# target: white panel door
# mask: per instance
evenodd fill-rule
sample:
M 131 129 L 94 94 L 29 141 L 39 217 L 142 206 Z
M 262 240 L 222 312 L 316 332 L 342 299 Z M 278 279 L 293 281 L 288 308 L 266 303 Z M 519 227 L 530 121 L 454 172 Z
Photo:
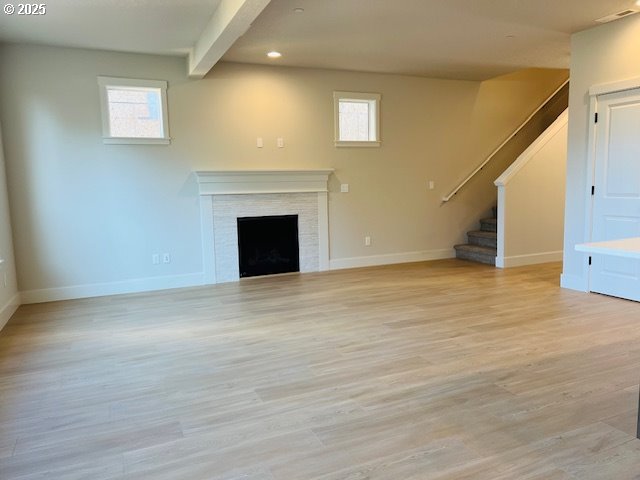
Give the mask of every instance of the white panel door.
M 633 237 L 640 237 L 640 90 L 637 89 L 598 97 L 598 121 L 596 125 L 596 142 L 592 241 L 600 241 Z M 603 255 L 593 255 L 590 277 L 590 289 L 595 292 L 640 301 L 640 261 Z

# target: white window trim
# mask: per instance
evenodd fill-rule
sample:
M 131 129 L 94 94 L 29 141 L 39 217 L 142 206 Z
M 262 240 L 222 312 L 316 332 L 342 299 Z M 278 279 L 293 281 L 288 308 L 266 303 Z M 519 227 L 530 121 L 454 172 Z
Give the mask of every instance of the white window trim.
M 103 144 L 159 144 L 166 145 L 170 143 L 167 100 L 167 82 L 159 80 L 151 80 L 98 76 L 98 84 L 100 93 L 100 97 L 102 118 Z M 114 137 L 110 135 L 109 118 L 109 111 L 107 91 L 107 87 L 131 87 L 154 88 L 160 89 L 161 97 L 162 121 L 164 137 L 153 138 L 135 137 Z
M 380 129 L 380 105 L 381 95 L 374 93 L 348 92 L 339 91 L 334 91 L 334 139 L 336 147 L 378 147 L 381 145 Z M 362 141 L 344 141 L 340 140 L 339 109 L 339 104 L 340 100 L 365 100 L 373 103 L 373 109 L 369 110 L 370 118 L 370 124 L 374 123 L 375 136 L 376 140 Z

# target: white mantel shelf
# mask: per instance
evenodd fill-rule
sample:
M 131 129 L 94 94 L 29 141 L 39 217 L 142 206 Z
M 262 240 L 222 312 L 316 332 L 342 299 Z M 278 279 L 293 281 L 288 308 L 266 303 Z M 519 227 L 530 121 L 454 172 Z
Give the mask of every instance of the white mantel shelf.
M 312 170 L 231 170 L 209 171 L 195 171 L 198 183 L 200 195 L 256 194 L 281 193 L 297 193 L 328 192 L 328 178 L 335 171 L 331 169 L 314 169 Z
M 640 259 L 640 237 L 633 237 L 633 238 L 578 244 L 575 246 L 575 250 L 586 253 L 607 255 L 635 259 Z
M 247 216 L 262 216 L 264 211 L 272 206 L 283 214 L 291 214 L 295 211 L 309 211 L 309 198 L 317 197 L 317 201 L 312 200 L 316 205 L 313 209 L 313 214 L 306 213 L 307 218 L 313 218 L 317 223 L 314 246 L 316 253 L 312 256 L 307 251 L 307 259 L 311 257 L 317 265 L 316 269 L 307 271 L 323 271 L 329 269 L 328 181 L 334 169 L 284 170 L 231 170 L 195 171 L 199 189 L 204 273 L 205 284 L 213 284 L 222 281 L 230 281 L 227 274 L 220 276 L 216 271 L 217 266 L 223 265 L 223 272 L 229 272 L 228 266 L 220 259 L 230 257 L 224 249 L 229 243 L 229 237 L 217 238 L 215 234 L 226 230 L 214 221 L 215 210 L 213 205 L 219 202 L 226 202 L 232 205 L 241 205 L 244 210 L 249 205 L 251 213 Z M 237 250 L 237 239 L 230 238 Z M 222 248 L 219 259 L 215 253 Z M 240 279 L 234 272 L 234 282 Z M 252 199 L 251 195 L 259 195 Z M 306 200 L 300 198 L 307 196 Z

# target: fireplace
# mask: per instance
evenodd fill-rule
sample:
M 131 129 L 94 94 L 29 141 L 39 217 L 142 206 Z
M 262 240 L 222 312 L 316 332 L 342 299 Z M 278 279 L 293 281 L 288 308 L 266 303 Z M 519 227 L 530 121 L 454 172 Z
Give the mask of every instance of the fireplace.
M 299 265 L 298 215 L 280 215 L 277 216 L 247 217 L 237 218 L 238 253 L 239 263 L 239 274 L 240 278 L 301 271 Z
M 287 271 L 313 272 L 329 270 L 328 188 L 328 181 L 333 169 L 320 170 L 261 170 L 205 171 L 196 172 L 200 197 L 200 206 L 202 233 L 203 279 L 206 284 L 238 281 L 243 276 L 252 275 L 246 271 L 241 275 L 239 238 L 238 219 L 265 217 L 284 217 L 297 216 L 298 267 Z M 249 237 L 264 239 L 265 234 L 254 234 Z

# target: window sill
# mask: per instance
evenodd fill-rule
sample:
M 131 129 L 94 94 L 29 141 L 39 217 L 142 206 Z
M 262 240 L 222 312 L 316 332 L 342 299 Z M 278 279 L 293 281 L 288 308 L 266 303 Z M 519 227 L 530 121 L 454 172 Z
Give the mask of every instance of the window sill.
M 172 142 L 170 138 L 131 138 L 109 137 L 103 137 L 103 144 L 145 144 L 168 145 Z
M 377 141 L 335 141 L 335 146 L 338 147 L 381 147 L 381 142 Z

